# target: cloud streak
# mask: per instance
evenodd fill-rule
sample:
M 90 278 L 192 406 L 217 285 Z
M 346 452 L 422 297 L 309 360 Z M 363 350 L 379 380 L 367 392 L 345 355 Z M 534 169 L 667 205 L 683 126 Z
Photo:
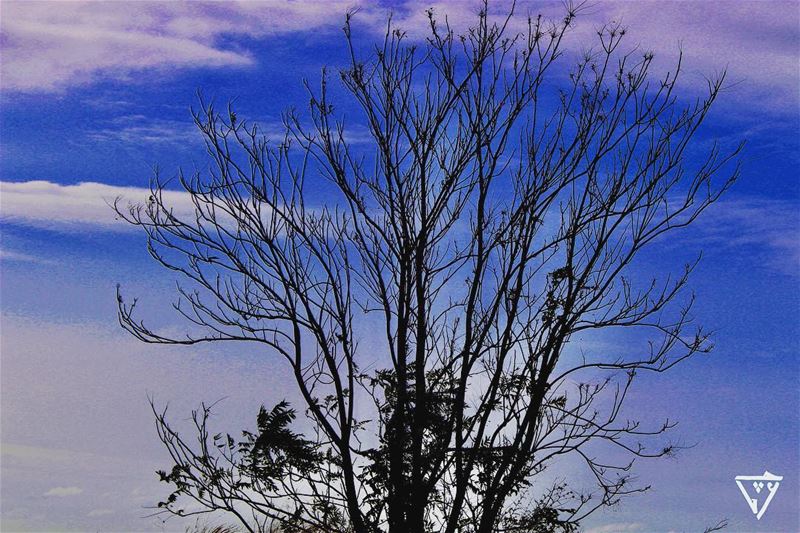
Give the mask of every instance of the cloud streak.
M 760 250 L 764 257 L 763 263 L 774 270 L 793 275 L 800 275 L 800 209 L 795 201 L 770 199 L 740 196 L 723 199 L 698 221 L 697 227 L 699 238 L 703 243 L 723 248 L 747 248 L 753 250 Z
M 64 232 L 89 231 L 128 231 L 133 227 L 123 221 L 118 220 L 110 204 L 118 197 L 134 203 L 147 201 L 151 190 L 144 188 L 116 186 L 93 182 L 84 182 L 73 185 L 63 185 L 47 181 L 38 181 L 22 182 L 0 182 L 0 221 L 19 225 Z M 176 216 L 190 216 L 194 211 L 194 206 L 188 193 L 176 191 L 164 191 L 163 196 L 165 204 L 174 208 Z
M 52 264 L 55 262 L 38 257 L 28 254 L 5 249 L 0 249 L 0 262 L 9 261 L 42 264 Z
M 591 528 L 585 531 L 588 533 L 614 533 L 631 532 L 642 531 L 644 527 L 642 523 L 612 523 L 601 526 Z
M 684 51 L 684 70 L 696 87 L 705 88 L 705 76 L 712 77 L 727 68 L 727 86 L 735 86 L 730 92 L 747 100 L 748 104 L 778 111 L 796 112 L 797 94 L 800 89 L 800 80 L 797 63 L 797 51 L 800 46 L 800 33 L 797 22 L 800 15 L 800 3 L 789 1 L 764 2 L 756 0 L 731 2 L 663 1 L 646 0 L 634 2 L 626 1 L 598 2 L 585 22 L 591 21 L 595 25 L 612 20 L 619 21 L 628 28 L 628 40 L 630 44 L 640 43 L 646 48 L 654 50 L 663 68 L 673 68 L 680 50 Z M 584 34 L 592 28 L 583 27 Z
M 80 488 L 75 486 L 70 486 L 68 487 L 55 487 L 50 489 L 44 493 L 44 496 L 64 497 L 75 496 L 81 494 L 84 490 Z
M 800 3 L 782 0 L 767 2 L 756 0 L 741 0 L 734 2 L 703 2 L 688 0 L 605 0 L 601 2 L 588 2 L 580 12 L 564 43 L 565 48 L 576 51 L 598 46 L 597 29 L 605 24 L 620 23 L 627 29 L 624 50 L 632 50 L 638 46 L 656 53 L 655 70 L 662 72 L 673 71 L 680 53 L 684 51 L 683 66 L 686 84 L 699 91 L 706 90 L 706 77 L 712 77 L 727 69 L 727 86 L 734 86 L 737 95 L 762 108 L 795 112 L 800 80 L 797 64 L 797 51 L 800 46 L 800 34 L 797 23 L 800 12 Z M 480 2 L 427 2 L 423 0 L 409 0 L 403 4 L 401 16 L 395 18 L 396 23 L 417 38 L 426 37 L 428 25 L 424 11 L 430 6 L 441 19 L 445 14 L 456 31 L 462 31 L 474 22 Z M 526 15 L 540 14 L 558 21 L 564 14 L 562 2 L 522 2 L 517 3 L 517 18 L 513 25 L 513 31 L 526 31 Z M 502 0 L 490 3 L 490 11 L 499 16 L 509 3 Z M 373 11 L 366 14 L 366 18 L 376 30 L 380 21 L 380 14 Z
M 248 67 L 255 63 L 251 53 L 225 41 L 230 36 L 265 37 L 300 31 L 307 31 L 341 22 L 333 13 L 344 14 L 350 3 L 338 1 L 323 3 L 266 1 L 257 3 L 161 2 L 3 2 L 2 7 L 2 34 L 4 58 L 1 69 L 3 90 L 19 92 L 60 92 L 71 86 L 80 86 L 106 78 L 127 79 L 133 73 L 163 74 L 166 69 Z
M 4 60 L 2 68 L 3 88 L 10 91 L 33 92 L 41 91 L 48 92 L 59 91 L 68 86 L 84 84 L 96 80 L 101 73 L 117 78 L 124 78 L 132 72 L 154 68 L 177 67 L 181 68 L 202 66 L 211 67 L 251 65 L 254 61 L 245 53 L 206 44 L 199 39 L 157 31 L 165 24 L 165 15 L 150 5 L 135 8 L 121 3 L 61 3 L 54 5 L 45 3 L 9 2 L 3 4 L 3 19 Z
M 87 133 L 87 138 L 93 141 L 102 142 L 119 142 L 137 145 L 160 143 L 182 144 L 200 142 L 201 138 L 196 126 L 193 122 L 172 120 L 156 119 L 137 114 L 117 116 L 105 127 Z
M 4 57 L 1 82 L 4 90 L 23 92 L 55 92 L 105 79 L 127 79 L 134 73 L 158 77 L 169 69 L 250 67 L 261 61 L 254 52 L 254 40 L 291 34 L 314 34 L 339 28 L 348 9 L 360 7 L 355 27 L 368 32 L 382 32 L 389 9 L 357 1 L 299 2 L 268 0 L 259 2 L 210 3 L 206 2 L 104 2 L 3 2 L 2 33 Z M 704 87 L 704 77 L 727 67 L 730 82 L 741 85 L 746 96 L 759 95 L 759 105 L 786 110 L 794 107 L 798 86 L 796 55 L 800 37 L 796 22 L 800 11 L 797 2 L 783 1 L 694 2 L 690 1 L 657 2 L 647 0 L 639 2 L 607 1 L 594 3 L 579 16 L 567 45 L 576 51 L 596 43 L 596 27 L 614 20 L 628 26 L 630 48 L 639 43 L 656 51 L 665 69 L 673 66 L 681 46 L 686 52 L 686 65 L 697 87 Z M 458 31 L 474 21 L 480 2 L 426 2 L 422 0 L 407 0 L 393 5 L 395 23 L 416 39 L 427 35 L 426 9 L 432 7 L 441 18 L 444 14 Z M 564 12 L 560 2 L 518 3 L 516 29 L 523 29 L 524 15 L 542 12 L 547 16 L 560 18 Z M 492 9 L 498 16 L 509 2 L 492 2 Z
M 93 182 L 85 182 L 72 185 L 63 185 L 47 181 L 29 181 L 25 182 L 0 182 L 0 222 L 69 233 L 102 231 L 111 232 L 128 231 L 134 228 L 118 218 L 109 204 L 116 198 L 122 198 L 124 202 L 145 202 L 151 191 L 145 188 L 116 186 Z M 775 270 L 794 275 L 800 274 L 800 211 L 793 201 L 740 196 L 723 199 L 697 222 L 693 236 L 703 244 L 723 248 L 747 248 L 763 254 L 765 265 Z M 172 207 L 179 218 L 192 219 L 195 205 L 187 192 L 167 190 L 163 192 L 165 204 Z M 0 259 L 16 261 L 36 261 L 35 257 L 11 251 L 1 251 Z
M 30 280 L 54 299 L 63 298 L 62 285 L 71 286 L 99 320 L 82 322 L 64 314 L 57 321 L 9 314 L 6 308 L 0 318 L 2 326 L 2 417 L 4 442 L 0 443 L 3 486 L 1 531 L 19 531 L 10 520 L 16 517 L 31 531 L 164 531 L 160 518 L 144 518 L 143 507 L 154 505 L 170 493 L 154 473 L 157 468 L 170 467 L 169 457 L 152 431 L 153 419 L 147 399 L 151 395 L 162 407 L 168 400 L 177 424 L 188 431 L 185 416 L 201 402 L 229 398 L 218 406 L 218 428 L 233 431 L 253 426 L 260 403 L 274 401 L 264 391 L 295 402 L 290 372 L 268 353 L 248 353 L 240 347 L 190 348 L 145 346 L 123 332 L 113 322 L 112 308 L 104 303 L 113 300 L 113 274 L 106 271 L 101 282 L 88 272 L 69 269 L 68 278 L 53 276 L 54 269 Z M 136 279 L 127 279 L 126 287 L 146 298 L 144 286 L 168 290 L 170 282 L 153 280 L 150 273 L 141 272 Z M 12 292 L 27 291 L 7 276 L 3 296 L 13 301 Z M 89 512 L 112 508 L 114 514 L 96 514 L 87 522 Z M 183 530 L 183 524 L 177 523 L 167 530 Z M 84 489 L 79 496 L 71 487 Z M 48 520 L 63 522 L 49 526 Z

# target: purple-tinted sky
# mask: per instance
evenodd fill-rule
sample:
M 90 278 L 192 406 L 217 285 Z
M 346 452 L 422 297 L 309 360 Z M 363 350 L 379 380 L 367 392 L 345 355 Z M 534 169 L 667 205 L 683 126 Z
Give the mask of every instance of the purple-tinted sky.
M 203 151 L 188 114 L 198 89 L 222 102 L 234 99 L 241 114 L 275 129 L 282 109 L 305 104 L 301 79 L 315 79 L 324 65 L 341 65 L 345 51 L 340 29 L 344 12 L 358 1 L 296 2 L 274 0 L 250 3 L 4 2 L 0 5 L 0 230 L 0 293 L 2 308 L 0 433 L 2 530 L 144 531 L 183 530 L 186 523 L 145 518 L 146 508 L 166 493 L 152 472 L 168 465 L 154 431 L 146 395 L 167 402 L 178 419 L 202 402 L 226 397 L 216 423 L 231 432 L 251 425 L 259 405 L 295 395 L 285 369 L 267 355 L 236 347 L 168 348 L 141 345 L 124 334 L 116 324 L 114 286 L 121 281 L 155 320 L 178 329 L 165 304 L 174 284 L 148 258 L 140 235 L 117 223 L 105 201 L 119 195 L 142 200 L 154 163 L 170 175 L 179 165 L 203 167 Z M 659 245 L 640 265 L 648 273 L 665 275 L 679 267 L 689 252 L 704 249 L 704 259 L 690 283 L 697 295 L 696 320 L 716 331 L 716 351 L 639 385 L 632 414 L 657 422 L 668 415 L 681 421 L 673 436 L 696 445 L 675 459 L 640 464 L 637 471 L 654 489 L 586 522 L 587 532 L 697 531 L 727 516 L 730 531 L 800 531 L 800 185 L 800 6 L 797 2 L 597 1 L 581 16 L 566 46 L 574 52 L 592 46 L 595 26 L 616 19 L 629 27 L 628 43 L 655 50 L 658 70 L 670 68 L 682 47 L 686 72 L 682 95 L 700 95 L 707 76 L 728 68 L 728 87 L 697 141 L 697 154 L 717 139 L 726 147 L 747 138 L 741 182 L 690 231 Z M 356 21 L 363 44 L 381 33 L 389 6 L 413 39 L 422 36 L 424 9 L 432 5 L 458 28 L 473 19 L 474 2 L 363 3 Z M 785 478 L 766 515 L 756 522 L 733 481 L 737 474 L 761 474 L 766 469 Z M 519 10 L 558 15 L 559 3 L 520 2 Z M 591 340 L 595 348 L 615 349 L 623 340 L 612 335 Z M 186 197 L 175 191 L 169 201 L 179 210 L 191 209 Z

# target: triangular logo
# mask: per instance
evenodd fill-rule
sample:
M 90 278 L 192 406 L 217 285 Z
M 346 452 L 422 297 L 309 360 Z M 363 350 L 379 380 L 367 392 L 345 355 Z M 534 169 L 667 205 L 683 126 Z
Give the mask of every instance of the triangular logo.
M 740 490 L 747 502 L 751 510 L 758 520 L 763 516 L 776 492 L 783 477 L 774 475 L 765 470 L 764 475 L 756 476 L 736 476 L 735 480 Z

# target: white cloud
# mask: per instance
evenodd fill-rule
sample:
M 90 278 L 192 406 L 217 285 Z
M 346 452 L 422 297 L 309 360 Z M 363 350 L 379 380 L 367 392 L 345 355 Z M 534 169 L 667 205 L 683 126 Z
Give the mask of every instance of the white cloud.
M 684 51 L 684 70 L 698 88 L 705 89 L 704 76 L 713 76 L 724 68 L 728 70 L 727 84 L 736 86 L 731 93 L 748 99 L 753 104 L 774 109 L 796 111 L 797 95 L 800 85 L 797 64 L 797 52 L 800 39 L 797 22 L 800 15 L 800 4 L 794 1 L 740 1 L 734 2 L 658 1 L 648 0 L 635 2 L 625 1 L 598 2 L 591 8 L 581 31 L 589 35 L 597 24 L 611 20 L 621 21 L 628 29 L 628 41 L 630 45 L 638 44 L 657 53 L 656 58 L 664 69 L 673 68 L 680 48 Z
M 627 28 L 626 51 L 637 46 L 656 52 L 656 68 L 660 71 L 673 70 L 681 48 L 684 52 L 683 68 L 686 82 L 698 90 L 706 90 L 706 79 L 727 68 L 729 85 L 736 85 L 735 93 L 751 100 L 758 106 L 795 111 L 800 83 L 797 65 L 797 52 L 800 39 L 797 22 L 800 15 L 800 5 L 795 1 L 777 1 L 741 0 L 734 2 L 701 2 L 689 0 L 636 0 L 605 0 L 601 2 L 588 2 L 577 18 L 574 27 L 567 36 L 563 46 L 576 51 L 598 46 L 596 31 L 599 27 L 612 21 L 621 23 Z M 404 3 L 402 16 L 396 18 L 397 23 L 417 37 L 424 37 L 429 29 L 424 10 L 431 6 L 441 19 L 446 13 L 449 22 L 458 31 L 473 23 L 480 1 L 452 3 L 411 0 Z M 564 14 L 562 2 L 518 2 L 514 31 L 525 31 L 525 15 L 542 13 L 546 17 L 559 19 Z M 502 0 L 490 4 L 490 12 L 499 17 L 508 3 Z M 374 12 L 367 14 L 373 26 L 377 26 L 381 13 Z
M 90 131 L 85 135 L 89 140 L 100 142 L 119 142 L 134 145 L 159 143 L 174 144 L 196 144 L 203 147 L 204 137 L 193 121 L 168 120 L 149 117 L 139 114 L 120 115 L 106 123 L 104 127 Z M 286 128 L 283 122 L 272 120 L 263 120 L 244 117 L 250 126 L 257 125 L 260 136 L 273 143 L 282 143 L 286 136 Z M 366 126 L 356 123 L 347 123 L 344 133 L 345 139 L 352 144 L 368 144 L 374 141 L 370 131 Z M 313 124 L 307 123 L 302 126 L 309 131 L 313 131 Z
M 147 397 L 151 394 L 162 407 L 168 401 L 175 423 L 189 431 L 187 415 L 203 401 L 210 402 L 227 397 L 216 409 L 218 430 L 234 432 L 252 426 L 261 403 L 274 401 L 262 392 L 268 390 L 277 397 L 297 401 L 289 370 L 268 354 L 245 356 L 241 346 L 182 348 L 141 344 L 113 323 L 112 309 L 103 303 L 113 299 L 113 273 L 101 284 L 91 273 L 73 271 L 66 279 L 38 273 L 28 282 L 43 287 L 54 298 L 65 298 L 60 287 L 72 287 L 100 319 L 97 323 L 76 321 L 62 314 L 56 321 L 2 314 L 0 345 L 3 436 L 2 453 L 3 506 L 1 531 L 19 531 L 6 524 L 11 510 L 28 507 L 22 517 L 31 531 L 165 531 L 159 518 L 145 518 L 143 510 L 168 496 L 170 488 L 159 481 L 154 470 L 171 467 L 170 458 L 156 436 Z M 170 283 L 151 280 L 149 273 L 141 273 L 140 281 L 128 279 L 125 284 L 129 291 L 147 300 L 146 290 L 169 291 Z M 39 497 L 50 487 L 86 487 L 81 495 L 70 498 Z M 26 276 L 7 274 L 4 292 L 27 291 L 15 282 Z M 114 515 L 87 517 L 92 510 L 114 509 Z M 48 520 L 70 521 L 69 527 L 49 527 Z M 192 523 L 176 521 L 168 530 L 181 530 Z
M 74 496 L 82 493 L 84 489 L 74 486 L 67 487 L 55 487 L 48 490 L 44 495 L 45 496 L 65 497 Z
M 703 244 L 724 248 L 743 247 L 760 251 L 764 254 L 764 264 L 768 267 L 793 275 L 800 275 L 800 210 L 797 203 L 788 200 L 759 198 L 739 196 L 723 199 L 709 209 L 698 221 L 696 228 Z
M 154 31 L 161 25 L 160 17 L 151 15 L 147 9 L 134 9 L 122 3 L 86 5 L 82 4 L 60 3 L 56 6 L 46 4 L 14 2 L 4 4 L 4 32 L 7 44 L 2 72 L 4 89 L 21 91 L 51 91 L 93 80 L 99 71 L 110 70 L 119 78 L 133 71 L 152 67 L 239 66 L 251 64 L 253 60 L 244 53 L 216 48 L 200 41 Z
M 618 533 L 642 531 L 644 526 L 640 523 L 613 523 L 591 528 L 585 531 L 585 533 Z
M 66 232 L 87 231 L 101 229 L 111 231 L 125 231 L 131 228 L 129 224 L 116 219 L 116 215 L 110 205 L 118 197 L 135 203 L 147 201 L 151 190 L 144 188 L 116 186 L 93 182 L 85 182 L 74 185 L 63 185 L 47 181 L 28 181 L 26 182 L 0 182 L 0 221 Z M 164 203 L 174 208 L 177 215 L 185 215 L 193 213 L 193 205 L 187 193 L 176 191 L 164 191 Z
M 6 461 L 12 459 L 23 461 L 38 462 L 72 462 L 85 457 L 77 452 L 56 448 L 52 448 L 14 444 L 13 443 L 3 442 L 0 446 L 0 452 Z
M 219 42 L 223 37 L 241 35 L 256 37 L 341 25 L 341 17 L 351 3 L 338 0 L 324 3 L 270 1 L 253 3 L 167 2 L 2 2 L 3 59 L 2 66 L 2 85 L 5 90 L 28 92 L 51 92 L 95 81 L 100 77 L 127 78 L 131 73 L 154 69 L 244 67 L 255 63 L 249 52 Z
M 25 182 L 0 182 L 0 221 L 62 232 L 110 231 L 127 231 L 134 228 L 123 221 L 116 220 L 116 215 L 109 205 L 117 197 L 123 198 L 123 202 L 143 202 L 150 196 L 149 188 L 123 187 L 93 182 L 85 182 L 74 185 L 63 185 L 47 181 L 29 181 Z M 800 215 L 796 203 L 790 201 L 741 196 L 722 199 L 704 214 L 693 227 L 697 230 L 692 234 L 704 244 L 719 247 L 747 247 L 765 253 L 765 266 L 792 274 L 800 274 Z M 188 218 L 195 212 L 189 193 L 178 191 L 164 191 L 165 205 L 173 207 L 176 216 Z M 35 257 L 14 251 L 0 250 L 0 259 L 15 261 L 42 261 Z
M 2 87 L 7 90 L 29 92 L 52 92 L 106 78 L 124 79 L 136 72 L 158 73 L 166 69 L 195 68 L 246 67 L 261 61 L 246 48 L 246 39 L 232 45 L 230 37 L 251 39 L 299 33 L 339 32 L 346 10 L 362 4 L 354 25 L 359 31 L 380 32 L 384 27 L 388 10 L 359 0 L 305 1 L 268 0 L 257 2 L 134 2 L 2 2 L 4 60 L 2 64 Z M 742 82 L 738 90 L 750 96 L 760 93 L 759 105 L 786 107 L 795 105 L 798 86 L 796 59 L 798 39 L 797 20 L 800 9 L 795 1 L 760 2 L 610 1 L 592 3 L 580 17 L 567 45 L 577 50 L 596 42 L 595 27 L 612 20 L 621 21 L 629 28 L 628 43 L 654 49 L 668 66 L 674 62 L 681 42 L 686 53 L 686 66 L 690 73 L 711 75 L 728 66 L 731 82 Z M 396 23 L 416 39 L 427 34 L 426 9 L 431 7 L 459 30 L 473 23 L 480 1 L 455 2 L 410 0 L 394 4 Z M 524 24 L 524 15 L 543 11 L 546 16 L 559 17 L 564 13 L 560 2 L 519 2 L 517 24 Z M 499 17 L 509 2 L 501 0 L 492 3 L 492 11 Z M 694 76 L 700 87 L 702 77 Z
M 8 261 L 43 264 L 53 264 L 53 261 L 23 253 L 5 249 L 0 249 L 0 261 Z
M 114 514 L 114 511 L 110 509 L 93 509 L 86 515 L 89 517 L 97 517 L 109 515 Z
M 114 141 L 132 144 L 171 143 L 176 144 L 201 143 L 201 135 L 192 121 L 183 121 L 156 119 L 136 114 L 119 116 L 110 121 L 106 127 L 89 132 L 87 136 L 90 140 L 99 142 Z

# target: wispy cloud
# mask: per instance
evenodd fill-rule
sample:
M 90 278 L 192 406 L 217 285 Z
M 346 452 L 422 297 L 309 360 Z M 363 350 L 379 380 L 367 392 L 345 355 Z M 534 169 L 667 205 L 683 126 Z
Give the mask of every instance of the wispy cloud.
M 86 182 L 73 185 L 63 185 L 47 181 L 29 181 L 25 182 L 0 182 L 0 221 L 15 224 L 64 232 L 107 231 L 129 231 L 131 226 L 118 219 L 108 203 L 119 197 L 134 203 L 146 201 L 151 191 L 145 188 L 116 186 L 93 182 Z M 699 239 L 703 245 L 721 248 L 748 247 L 753 253 L 762 254 L 764 266 L 793 275 L 800 275 L 800 207 L 793 201 L 761 198 L 740 195 L 722 200 L 700 218 L 694 226 L 695 230 L 690 238 Z M 191 217 L 194 212 L 194 206 L 188 193 L 177 191 L 164 191 L 164 200 L 178 216 Z M 16 261 L 39 261 L 35 257 L 12 251 L 0 251 L 0 259 Z
M 728 71 L 727 86 L 736 85 L 736 94 L 763 108 L 795 111 L 800 80 L 797 62 L 797 52 L 800 45 L 800 30 L 797 23 L 800 13 L 800 5 L 795 1 L 779 0 L 767 2 L 756 0 L 741 0 L 734 2 L 704 2 L 688 0 L 605 0 L 601 2 L 586 2 L 564 44 L 566 48 L 575 51 L 598 47 L 596 30 L 605 24 L 620 23 L 628 30 L 624 49 L 631 50 L 638 46 L 656 53 L 656 68 L 660 71 L 674 70 L 680 51 L 684 51 L 683 66 L 687 85 L 703 91 L 706 87 L 706 77 L 714 77 L 724 69 Z M 448 22 L 459 32 L 473 23 L 481 1 L 458 2 L 409 0 L 402 4 L 395 22 L 418 38 L 425 37 L 428 27 L 425 12 L 430 6 L 440 17 L 447 15 Z M 520 15 L 512 24 L 514 30 L 524 31 L 528 14 L 538 14 L 557 19 L 563 17 L 563 2 L 517 2 L 516 12 Z M 490 12 L 500 17 L 511 2 L 501 0 L 490 3 Z M 363 16 L 373 27 L 377 27 L 383 14 L 373 10 Z
M 44 496 L 65 497 L 74 496 L 82 493 L 84 489 L 74 486 L 70 486 L 66 487 L 55 487 L 50 489 L 44 493 Z
M 586 533 L 612 533 L 635 532 L 642 531 L 644 527 L 642 523 L 613 523 L 590 528 L 584 532 Z
M 51 230 L 68 232 L 105 230 L 110 231 L 126 231 L 132 227 L 122 221 L 117 220 L 116 215 L 109 204 L 119 197 L 127 201 L 137 203 L 146 201 L 150 194 L 150 190 L 145 188 L 115 186 L 93 182 L 85 182 L 74 185 L 63 185 L 47 181 L 30 181 L 26 182 L 0 182 L 0 221 Z M 177 215 L 187 215 L 193 213 L 193 205 L 191 199 L 187 193 L 176 191 L 163 191 L 165 204 L 174 208 Z
M 342 22 L 331 14 L 343 14 L 351 2 L 336 1 L 323 3 L 270 1 L 253 3 L 169 2 L 2 2 L 2 36 L 3 42 L 2 85 L 5 90 L 27 92 L 51 92 L 95 81 L 104 76 L 123 80 L 132 73 L 157 69 L 243 67 L 255 63 L 250 53 L 226 41 L 226 37 L 240 35 L 259 37 L 313 29 Z
M 0 261 L 8 261 L 43 264 L 51 264 L 54 262 L 49 260 L 24 253 L 14 251 L 5 249 L 0 249 Z
M 142 71 L 156 76 L 165 69 L 247 67 L 261 61 L 251 50 L 252 39 L 291 34 L 338 30 L 348 9 L 361 7 L 355 23 L 360 30 L 379 32 L 383 30 L 389 8 L 357 0 L 336 0 L 324 2 L 299 2 L 268 0 L 257 2 L 68 2 L 3 2 L 2 7 L 2 36 L 3 42 L 2 85 L 5 90 L 29 92 L 50 92 L 107 78 L 120 79 Z M 596 27 L 614 20 L 628 26 L 630 48 L 639 43 L 656 51 L 665 68 L 673 65 L 681 46 L 686 53 L 685 65 L 690 73 L 712 75 L 727 66 L 730 82 L 742 85 L 741 94 L 760 95 L 757 105 L 785 108 L 795 105 L 798 83 L 796 55 L 800 39 L 797 23 L 800 5 L 792 1 L 740 1 L 734 2 L 658 1 L 648 0 L 635 2 L 612 0 L 593 3 L 578 19 L 567 45 L 578 50 L 596 43 Z M 472 23 L 481 3 L 477 0 L 458 2 L 408 0 L 392 4 L 396 24 L 409 31 L 410 38 L 421 38 L 427 34 L 426 9 L 432 8 L 459 30 Z M 525 24 L 525 15 L 542 12 L 549 17 L 563 16 L 562 2 L 518 2 L 519 25 Z M 500 0 L 491 3 L 491 9 L 499 17 L 510 2 Z M 703 77 L 694 76 L 702 87 Z
M 155 143 L 176 143 L 181 144 L 200 140 L 200 136 L 195 125 L 190 121 L 184 121 L 157 119 L 138 114 L 120 116 L 113 119 L 104 127 L 87 133 L 87 139 L 100 142 L 115 141 L 137 145 Z
M 236 430 L 253 425 L 266 388 L 294 402 L 297 394 L 288 385 L 287 372 L 274 358 L 243 354 L 241 347 L 184 349 L 143 345 L 114 326 L 106 301 L 113 300 L 113 281 L 119 273 L 106 272 L 101 283 L 91 274 L 74 272 L 65 278 L 48 274 L 28 281 L 41 287 L 51 300 L 69 298 L 62 289 L 73 292 L 99 316 L 97 322 L 76 320 L 73 314 L 52 320 L 8 314 L 8 308 L 0 315 L 2 372 L 3 438 L 9 440 L 0 443 L 3 489 L 1 531 L 20 531 L 7 522 L 18 517 L 33 531 L 165 531 L 159 518 L 143 518 L 142 506 L 151 506 L 168 495 L 170 489 L 158 480 L 154 470 L 170 465 L 160 442 L 152 434 L 153 416 L 147 401 L 148 393 L 161 404 L 169 400 L 178 424 L 184 427 L 184 415 L 201 402 L 229 398 L 218 406 L 220 430 Z M 170 288 L 170 282 L 151 279 L 151 274 L 141 273 L 139 282 L 129 278 L 125 286 L 146 298 L 144 286 Z M 83 487 L 84 493 L 71 497 L 40 496 L 52 488 Z M 13 293 L 27 290 L 6 276 L 3 295 L 13 301 Z M 86 517 L 93 510 L 114 509 L 114 515 Z M 71 523 L 50 526 L 49 519 Z M 183 527 L 179 522 L 168 530 Z
M 16 459 L 25 461 L 45 463 L 56 462 L 74 462 L 79 457 L 88 455 L 72 451 L 58 448 L 52 448 L 36 446 L 22 445 L 7 442 L 3 442 L 0 446 L 0 453 L 6 462 L 10 459 Z
M 638 44 L 654 51 L 663 68 L 672 68 L 681 49 L 684 53 L 684 69 L 697 87 L 704 88 L 705 76 L 712 76 L 727 68 L 727 85 L 736 87 L 731 92 L 740 98 L 747 99 L 749 104 L 781 111 L 796 111 L 800 77 L 797 62 L 797 52 L 800 45 L 800 28 L 797 23 L 800 13 L 800 4 L 795 1 L 778 0 L 774 1 L 742 0 L 734 2 L 702 2 L 686 0 L 668 1 L 645 0 L 636 2 L 624 1 L 596 2 L 582 22 L 581 32 L 590 35 L 597 24 L 616 20 L 628 28 L 628 44 Z
M 193 143 L 202 144 L 203 136 L 192 120 L 168 120 L 150 117 L 140 114 L 121 115 L 110 120 L 103 127 L 86 132 L 86 139 L 97 142 L 117 142 L 138 146 L 157 143 L 162 144 L 180 144 Z M 275 144 L 281 143 L 285 140 L 287 132 L 283 122 L 268 119 L 264 120 L 257 118 L 253 120 L 247 118 L 249 126 L 258 125 L 258 135 Z M 352 144 L 368 144 L 375 141 L 368 127 L 357 123 L 347 123 L 344 132 L 345 139 Z M 313 131 L 313 124 L 307 123 L 302 126 L 308 131 Z
M 753 253 L 761 253 L 763 264 L 770 268 L 793 275 L 800 275 L 800 205 L 788 200 L 759 198 L 740 196 L 722 200 L 700 218 L 696 227 L 698 237 L 706 244 L 723 248 L 746 247 Z

